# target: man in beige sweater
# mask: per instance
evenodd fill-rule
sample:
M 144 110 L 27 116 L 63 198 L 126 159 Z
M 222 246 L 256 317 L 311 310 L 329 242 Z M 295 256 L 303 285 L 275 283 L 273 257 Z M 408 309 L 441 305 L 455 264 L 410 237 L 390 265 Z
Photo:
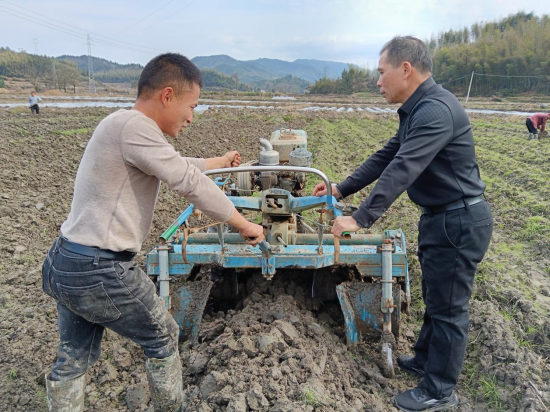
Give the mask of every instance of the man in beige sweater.
M 131 339 L 142 347 L 147 358 L 146 367 L 153 404 L 156 412 L 180 410 L 184 408 L 181 367 L 177 344 L 179 328 L 157 295 L 155 285 L 133 261 L 151 227 L 155 205 L 161 180 L 212 218 L 233 225 L 250 245 L 257 245 L 264 237 L 263 228 L 244 219 L 225 195 L 202 171 L 240 165 L 240 155 L 234 150 L 220 157 L 200 159 L 182 157 L 167 140 L 164 135 L 175 137 L 193 121 L 193 110 L 198 104 L 202 78 L 199 69 L 188 59 L 178 54 L 163 54 L 151 60 L 143 70 L 138 85 L 138 98 L 132 110 L 120 110 L 110 115 L 99 124 L 89 142 L 77 172 L 71 210 L 61 229 L 61 234 L 49 252 L 43 266 L 43 290 L 57 301 L 60 342 L 55 363 L 46 378 L 49 411 L 83 411 L 85 374 L 98 358 L 104 329 L 108 328 Z

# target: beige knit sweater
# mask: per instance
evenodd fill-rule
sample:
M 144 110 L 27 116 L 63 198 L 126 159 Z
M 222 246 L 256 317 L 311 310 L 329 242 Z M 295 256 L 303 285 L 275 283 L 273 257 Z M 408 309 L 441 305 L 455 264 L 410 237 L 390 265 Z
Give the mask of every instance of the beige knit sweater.
M 150 231 L 156 202 L 161 181 L 211 217 L 219 221 L 227 221 L 233 213 L 234 206 L 213 181 L 202 173 L 205 168 L 205 160 L 181 157 L 167 140 L 155 122 L 137 110 L 119 110 L 102 120 L 91 137 L 79 166 L 75 182 L 74 195 L 69 215 L 61 228 L 62 235 L 72 242 L 117 251 L 139 251 L 144 240 Z

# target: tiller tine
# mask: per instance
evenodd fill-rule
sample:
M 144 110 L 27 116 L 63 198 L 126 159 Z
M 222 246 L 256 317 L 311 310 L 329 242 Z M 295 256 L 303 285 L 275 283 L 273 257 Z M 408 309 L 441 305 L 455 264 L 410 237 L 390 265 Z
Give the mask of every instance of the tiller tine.
M 180 341 L 190 340 L 192 343 L 196 342 L 205 307 L 209 298 L 210 292 L 214 282 L 207 280 L 199 280 L 187 283 L 176 290 L 172 298 L 173 315 L 180 328 Z
M 350 282 L 344 282 L 336 287 L 336 291 L 345 320 L 346 332 L 347 338 L 349 343 L 356 343 L 362 339 L 368 339 L 379 338 L 383 332 L 384 318 L 381 308 L 382 302 L 382 289 L 380 283 Z M 399 308 L 400 292 L 399 287 L 394 285 L 392 292 L 394 303 L 396 307 L 391 315 L 391 327 L 393 334 L 397 336 L 399 331 Z

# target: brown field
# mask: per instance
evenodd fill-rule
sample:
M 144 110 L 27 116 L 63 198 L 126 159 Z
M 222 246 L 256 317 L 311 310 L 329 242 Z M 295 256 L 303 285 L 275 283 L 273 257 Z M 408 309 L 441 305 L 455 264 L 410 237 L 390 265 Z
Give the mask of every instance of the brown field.
M 523 117 L 475 115 L 471 116 L 482 175 L 488 186 L 486 194 L 495 214 L 495 231 L 491 247 L 479 270 L 471 306 L 470 342 L 464 369 L 458 387 L 462 411 L 548 411 L 550 403 L 550 140 L 527 142 Z M 190 411 L 397 411 L 392 405 L 392 397 L 415 384 L 416 380 L 398 371 L 394 380 L 382 377 L 378 364 L 376 342 L 347 348 L 339 308 L 310 298 L 306 277 L 298 274 L 267 282 L 259 275 L 248 278 L 244 286 L 248 294 L 234 309 L 208 312 L 203 321 L 198 345 L 180 347 Z M 41 264 L 70 209 L 75 174 L 87 142 L 99 120 L 116 109 L 91 108 L 75 109 L 41 109 L 41 116 L 31 116 L 26 108 L 0 109 L 0 159 L 3 165 L 0 195 L 0 411 L 46 411 L 44 374 L 53 362 L 58 341 L 55 302 L 41 292 Z M 255 159 L 259 150 L 258 138 L 267 136 L 278 127 L 303 128 L 309 133 L 308 147 L 314 157 L 314 166 L 324 171 L 332 180 L 340 181 L 389 138 L 397 128 L 396 114 L 300 112 L 292 106 L 269 110 L 213 109 L 202 114 L 173 144 L 183 156 L 210 157 L 237 148 L 245 161 Z M 138 345 L 107 331 L 100 359 L 88 374 L 86 411 L 150 410 L 143 355 Z M 403 317 L 397 354 L 410 352 L 421 323 L 423 308 L 420 296 L 420 271 L 416 254 L 418 210 L 403 194 L 370 232 L 402 228 L 407 236 L 413 301 L 410 313 Z M 143 265 L 145 254 L 155 246 L 159 235 L 185 207 L 185 202 L 162 185 L 152 230 L 138 258 Z M 471 107 L 529 111 L 538 110 L 538 103 L 488 101 L 474 101 Z M 383 106 L 379 98 L 332 99 L 328 98 L 307 98 L 318 104 L 362 103 Z M 365 196 L 367 189 L 350 200 L 357 204 Z M 289 323 L 297 333 L 291 338 L 285 335 Z M 279 343 L 264 347 L 267 338 Z

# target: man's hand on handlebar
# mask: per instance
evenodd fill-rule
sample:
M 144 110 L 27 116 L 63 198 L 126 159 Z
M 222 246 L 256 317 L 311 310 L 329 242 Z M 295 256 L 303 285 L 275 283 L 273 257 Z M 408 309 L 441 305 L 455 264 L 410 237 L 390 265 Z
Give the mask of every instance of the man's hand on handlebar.
M 313 196 L 317 196 L 319 197 L 327 194 L 327 190 L 326 185 L 323 181 L 314 187 L 312 194 Z M 342 197 L 338 190 L 336 184 L 331 184 L 332 190 L 332 195 L 338 199 Z
M 357 223 L 357 221 L 351 216 L 340 216 L 335 219 L 331 231 L 332 234 L 340 238 L 343 238 L 342 233 L 345 232 L 355 232 L 360 230 L 361 228 Z

